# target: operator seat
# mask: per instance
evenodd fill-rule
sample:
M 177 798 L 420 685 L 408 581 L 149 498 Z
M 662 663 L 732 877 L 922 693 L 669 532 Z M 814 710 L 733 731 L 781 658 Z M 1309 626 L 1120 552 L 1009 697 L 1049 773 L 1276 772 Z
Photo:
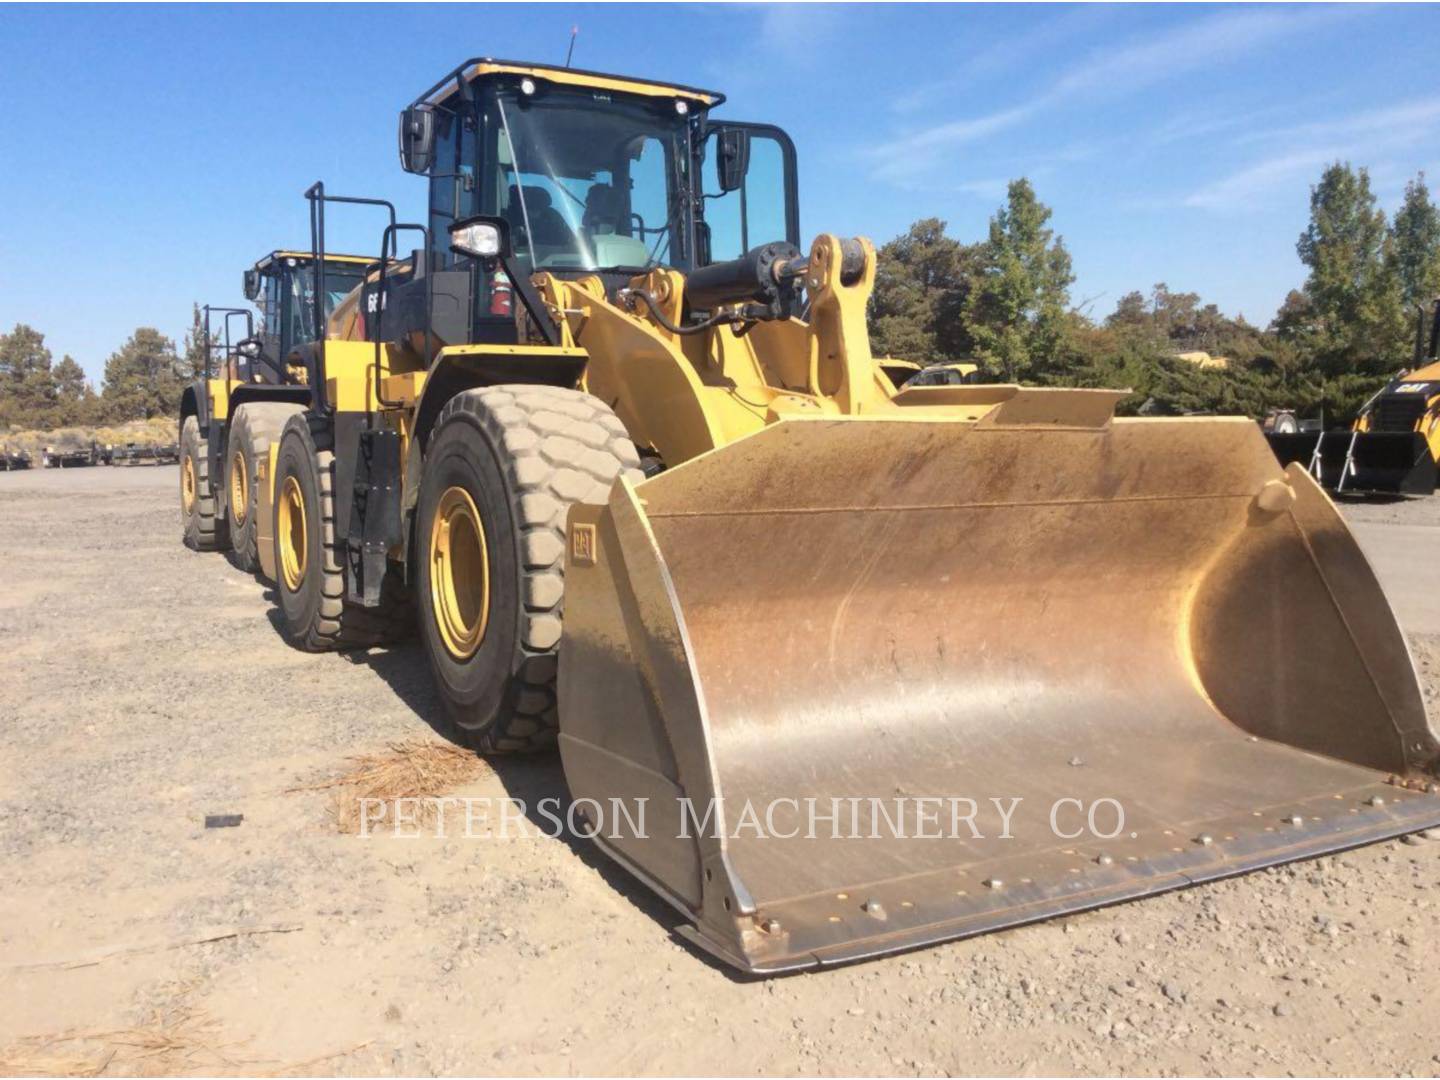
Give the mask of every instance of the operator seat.
M 610 184 L 596 183 L 586 192 L 585 207 L 582 217 L 582 228 L 592 235 L 613 235 L 620 232 L 619 223 L 623 208 L 619 193 Z
M 562 216 L 554 208 L 548 191 L 538 186 L 527 185 L 523 187 L 524 207 L 521 206 L 521 188 L 510 184 L 504 216 L 513 229 L 524 228 L 528 217 L 530 241 L 538 246 L 559 247 L 571 247 L 574 243 L 574 235 Z

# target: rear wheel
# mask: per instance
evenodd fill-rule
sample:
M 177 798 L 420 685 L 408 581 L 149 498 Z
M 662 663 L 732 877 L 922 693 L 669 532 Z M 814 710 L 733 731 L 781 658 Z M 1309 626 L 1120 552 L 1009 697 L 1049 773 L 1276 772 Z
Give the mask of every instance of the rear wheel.
M 218 515 L 215 496 L 210 486 L 208 441 L 201 436 L 197 417 L 192 415 L 185 418 L 181 430 L 180 461 L 181 514 L 185 544 L 198 552 L 223 550 L 228 545 L 228 532 L 224 518 Z
M 231 423 L 226 474 L 228 498 L 226 514 L 234 560 L 241 569 L 252 571 L 258 569 L 256 514 L 258 510 L 259 463 L 267 460 L 271 444 L 279 441 L 287 420 L 303 411 L 299 405 L 274 402 L 253 402 L 239 406 Z
M 422 634 L 445 708 L 444 734 L 482 752 L 528 751 L 552 745 L 558 724 L 555 695 L 556 655 L 561 633 L 566 515 L 573 502 L 604 502 L 616 477 L 627 470 L 639 481 L 638 456 L 622 424 L 603 401 L 578 391 L 542 386 L 499 386 L 465 391 L 449 401 L 440 414 L 427 449 L 416 515 L 415 553 Z
M 345 600 L 344 547 L 336 528 L 333 492 L 334 460 L 329 424 L 325 419 L 302 413 L 292 416 L 283 426 L 275 473 L 274 538 L 276 586 L 288 638 L 300 648 L 311 651 L 367 647 L 404 636 L 411 625 L 411 607 L 397 575 L 391 571 L 382 582 L 381 605 L 371 609 Z

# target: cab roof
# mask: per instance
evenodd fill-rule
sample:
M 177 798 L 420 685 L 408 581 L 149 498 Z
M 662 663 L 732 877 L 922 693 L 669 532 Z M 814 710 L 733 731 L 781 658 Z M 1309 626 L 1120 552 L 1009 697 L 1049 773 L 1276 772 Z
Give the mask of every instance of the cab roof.
M 282 259 L 292 259 L 308 263 L 313 260 L 312 253 L 308 251 L 282 250 L 274 251 L 264 256 L 255 263 L 254 270 L 263 272 Z M 377 261 L 374 257 L 326 252 L 325 263 L 344 263 L 360 265 L 368 265 Z
M 1405 382 L 1417 382 L 1440 381 L 1440 361 L 1432 361 L 1409 372 L 1399 380 Z
M 717 106 L 725 100 L 725 96 L 719 92 L 631 77 L 528 62 L 501 60 L 486 57 L 467 60 L 418 97 L 413 104 L 438 104 L 457 92 L 459 81 L 473 82 L 483 77 L 498 74 L 527 75 L 554 83 L 654 97 L 684 98 L 710 107 Z

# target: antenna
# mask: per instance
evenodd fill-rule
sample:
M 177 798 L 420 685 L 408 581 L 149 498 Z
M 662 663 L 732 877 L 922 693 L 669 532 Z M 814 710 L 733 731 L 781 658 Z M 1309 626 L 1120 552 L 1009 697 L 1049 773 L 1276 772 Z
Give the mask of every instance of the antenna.
M 572 60 L 576 37 L 578 36 L 578 25 L 572 25 L 571 34 L 564 67 L 569 68 Z

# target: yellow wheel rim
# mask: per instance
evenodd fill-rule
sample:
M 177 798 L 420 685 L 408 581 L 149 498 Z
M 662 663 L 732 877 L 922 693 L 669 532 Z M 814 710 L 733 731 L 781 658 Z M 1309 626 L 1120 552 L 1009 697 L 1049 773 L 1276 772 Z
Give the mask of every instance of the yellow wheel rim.
M 285 586 L 291 592 L 298 592 L 305 575 L 308 553 L 305 501 L 302 490 L 295 476 L 286 475 L 277 506 L 277 537 L 279 541 L 281 570 Z
M 197 485 L 195 468 L 192 455 L 187 454 L 182 461 L 181 472 L 182 507 L 187 515 L 193 510 L 197 496 Z
M 238 451 L 232 457 L 229 483 L 231 510 L 237 523 L 243 524 L 248 514 L 249 482 L 243 453 Z
M 429 550 L 429 583 L 436 625 L 446 649 L 454 659 L 463 661 L 474 655 L 483 639 L 488 622 L 489 584 L 488 552 L 483 524 L 473 499 L 463 488 L 451 486 L 442 494 L 432 520 Z

